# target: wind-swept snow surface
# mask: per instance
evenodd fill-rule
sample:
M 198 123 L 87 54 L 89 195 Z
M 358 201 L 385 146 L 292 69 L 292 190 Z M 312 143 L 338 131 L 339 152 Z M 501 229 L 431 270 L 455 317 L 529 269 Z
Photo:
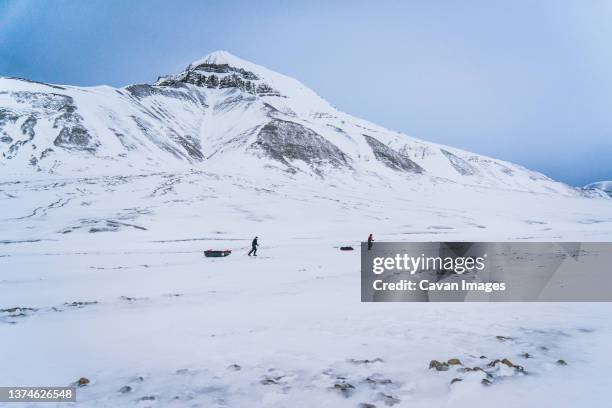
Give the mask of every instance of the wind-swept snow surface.
M 359 252 L 340 252 L 338 246 L 356 245 L 372 232 L 377 240 L 454 241 L 508 240 L 607 241 L 612 238 L 612 199 L 571 188 L 516 165 L 407 137 L 337 111 L 299 82 L 220 51 L 190 65 L 182 74 L 162 78 L 154 85 L 84 88 L 42 84 L 13 79 L 0 79 L 0 357 L 0 386 L 65 386 L 85 376 L 91 383 L 78 389 L 78 407 L 491 407 L 569 407 L 606 401 L 611 368 L 612 308 L 609 304 L 360 304 Z M 203 258 L 205 249 L 232 249 L 228 258 Z M 255 234 L 261 245 L 257 259 L 246 255 Z
M 79 390 L 79 407 L 142 406 L 177 407 L 206 406 L 326 407 L 387 406 L 525 406 L 576 406 L 588 394 L 593 402 L 603 397 L 610 367 L 610 304 L 359 304 L 359 254 L 338 251 L 338 245 L 355 245 L 372 230 L 378 240 L 609 240 L 612 215 L 608 200 L 543 195 L 503 190 L 474 189 L 467 195 L 465 186 L 451 185 L 441 195 L 430 192 L 428 184 L 401 191 L 374 183 L 361 185 L 323 184 L 305 176 L 283 183 L 263 177 L 256 186 L 241 177 L 195 172 L 127 176 L 75 178 L 52 178 L 2 183 L 0 261 L 3 276 L 0 285 L 0 357 L 3 362 L 0 383 L 10 385 L 35 384 L 66 385 L 84 376 L 92 382 Z M 459 358 L 462 364 L 443 372 L 428 368 L 431 360 L 445 360 Z M 203 258 L 203 249 L 233 249 L 229 258 Z M 257 259 L 246 255 L 253 235 L 259 235 L 261 246 Z M 496 362 L 504 358 L 525 369 L 520 370 Z

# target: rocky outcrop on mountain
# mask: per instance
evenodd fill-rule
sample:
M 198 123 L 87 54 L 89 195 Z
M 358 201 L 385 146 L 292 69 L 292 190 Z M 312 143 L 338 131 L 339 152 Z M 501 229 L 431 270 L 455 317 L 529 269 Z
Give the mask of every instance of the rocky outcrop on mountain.
M 380 161 L 388 167 L 393 169 L 419 174 L 424 172 L 423 168 L 407 157 L 394 150 L 373 137 L 364 134 L 363 136 L 371 148 L 376 159 Z
M 35 130 L 39 117 L 45 117 L 52 120 L 52 126 L 51 133 L 56 135 L 53 140 L 53 145 L 69 150 L 79 150 L 93 153 L 99 145 L 91 136 L 88 130 L 82 123 L 83 118 L 79 113 L 72 97 L 53 93 L 29 92 L 22 91 L 10 94 L 22 109 L 13 110 L 5 108 L 0 109 L 0 126 L 4 135 L 2 141 L 10 144 L 6 152 L 2 152 L 5 159 L 13 159 L 25 144 L 33 144 L 36 134 Z M 18 125 L 19 132 L 13 131 L 10 136 L 6 130 L 9 124 Z M 29 163 L 34 165 L 38 160 L 33 154 Z
M 7 132 L 4 127 L 9 124 L 14 123 L 20 116 L 9 109 L 4 108 L 0 108 L 0 143 L 12 143 L 13 139 Z
M 465 160 L 450 152 L 444 149 L 439 149 L 449 161 L 455 170 L 461 175 L 468 176 L 477 174 L 478 171 L 470 164 Z
M 135 85 L 131 85 L 124 88 L 131 96 L 139 100 L 151 97 L 161 96 L 193 103 L 199 105 L 203 108 L 208 108 L 204 94 L 196 92 L 192 92 L 183 84 L 178 84 L 173 87 L 159 86 L 155 86 L 147 84 L 137 84 Z
M 158 78 L 156 85 L 165 86 L 179 86 L 182 84 L 192 84 L 200 87 L 225 89 L 226 88 L 235 88 L 254 95 L 277 96 L 282 96 L 279 92 L 264 82 L 254 73 L 243 68 L 230 66 L 229 64 L 219 64 L 204 62 L 205 63 L 192 64 L 182 73 L 176 76 L 167 76 Z
M 294 168 L 292 162 L 298 160 L 314 167 L 322 165 L 330 165 L 336 167 L 350 167 L 346 155 L 336 146 L 312 130 L 298 123 L 277 119 L 273 119 L 260 129 L 256 140 L 250 147 L 262 152 L 269 157 L 282 163 L 290 168 Z

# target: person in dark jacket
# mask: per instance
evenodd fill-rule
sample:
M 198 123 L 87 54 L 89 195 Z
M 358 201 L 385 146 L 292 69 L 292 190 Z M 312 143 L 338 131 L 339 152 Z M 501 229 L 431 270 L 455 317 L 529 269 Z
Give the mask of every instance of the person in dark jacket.
M 250 255 L 253 254 L 253 256 L 258 256 L 256 255 L 258 244 L 258 238 L 257 236 L 253 239 L 252 244 L 252 248 L 250 252 L 249 251 L 248 256 L 252 256 Z
M 373 241 L 374 241 L 373 236 L 372 234 L 369 234 L 367 242 L 368 242 L 368 250 L 371 250 L 372 249 Z

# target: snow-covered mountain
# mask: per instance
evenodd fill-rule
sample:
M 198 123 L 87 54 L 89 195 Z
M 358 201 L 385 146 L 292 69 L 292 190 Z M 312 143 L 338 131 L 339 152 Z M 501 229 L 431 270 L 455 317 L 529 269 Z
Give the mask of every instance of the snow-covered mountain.
M 326 177 L 340 175 L 357 180 L 370 176 L 386 179 L 413 179 L 487 186 L 527 191 L 552 192 L 573 195 L 577 192 L 540 174 L 514 164 L 409 137 L 339 111 L 298 81 L 220 50 L 190 64 L 181 74 L 161 77 L 155 84 L 132 85 L 118 89 L 106 86 L 86 87 L 47 84 L 12 78 L 0 78 L 0 171 L 3 175 L 48 172 L 59 174 L 131 174 L 143 172 L 195 169 L 209 172 L 250 174 L 264 168 L 288 175 L 300 173 Z
M 589 190 L 594 190 L 601 191 L 606 194 L 612 197 L 612 181 L 601 181 L 597 182 L 591 183 L 585 186 L 584 185 L 584 189 Z

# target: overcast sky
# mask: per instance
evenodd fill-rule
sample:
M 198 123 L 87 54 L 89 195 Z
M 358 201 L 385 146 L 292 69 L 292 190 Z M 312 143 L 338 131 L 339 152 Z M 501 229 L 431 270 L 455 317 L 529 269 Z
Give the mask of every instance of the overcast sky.
M 576 186 L 612 177 L 612 1 L 483 0 L 479 1 L 244 1 L 22 1 L 0 0 L 0 75 L 23 77 L 46 82 L 86 85 L 106 84 L 115 86 L 154 81 L 158 75 L 178 72 L 192 61 L 219 48 L 299 79 L 341 110 L 413 136 L 512 161 Z

